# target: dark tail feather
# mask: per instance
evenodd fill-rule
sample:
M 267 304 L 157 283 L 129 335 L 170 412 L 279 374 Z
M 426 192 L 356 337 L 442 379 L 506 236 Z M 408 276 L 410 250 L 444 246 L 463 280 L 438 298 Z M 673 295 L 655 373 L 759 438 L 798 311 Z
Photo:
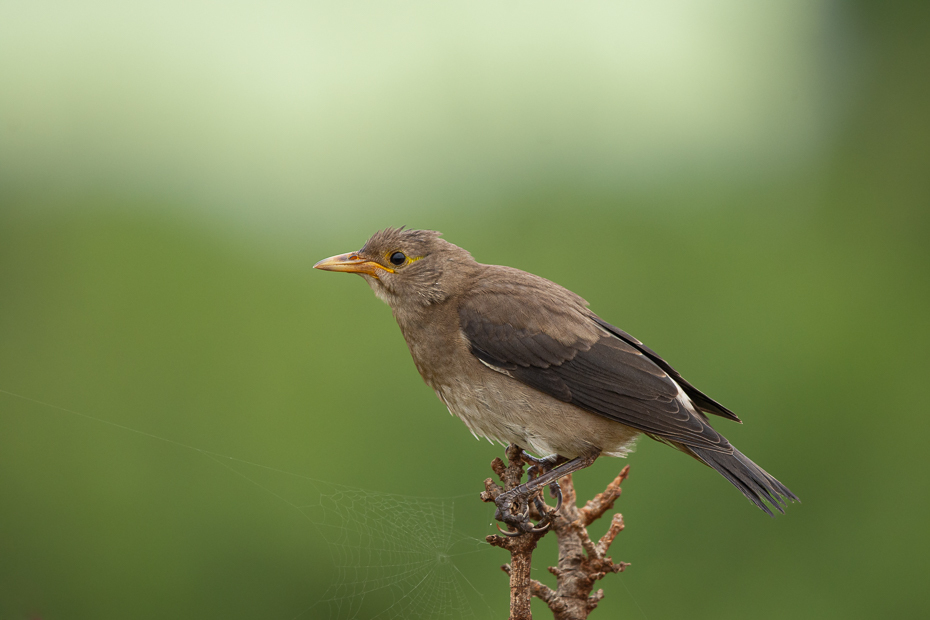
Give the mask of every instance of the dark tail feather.
M 780 512 L 785 513 L 781 505 L 787 505 L 787 500 L 800 501 L 789 489 L 761 468 L 740 452 L 734 448 L 732 455 L 705 449 L 690 446 L 686 448 L 700 460 L 717 471 L 735 486 L 748 498 L 761 509 L 771 516 L 775 516 L 765 502 L 767 501 Z

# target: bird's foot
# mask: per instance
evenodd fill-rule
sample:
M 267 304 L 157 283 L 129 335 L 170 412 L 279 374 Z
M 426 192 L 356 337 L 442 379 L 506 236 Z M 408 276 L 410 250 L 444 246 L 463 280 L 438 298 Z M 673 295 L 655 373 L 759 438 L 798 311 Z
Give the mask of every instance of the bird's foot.
M 541 533 L 547 530 L 552 521 L 553 515 L 543 501 L 537 488 L 529 489 L 525 483 L 498 496 L 495 502 L 497 509 L 495 515 L 496 519 L 505 523 L 516 531 L 505 531 L 498 527 L 502 534 L 509 536 L 518 536 L 524 532 L 535 533 Z M 542 517 L 535 527 L 530 519 L 529 506 L 531 500 Z
M 522 457 L 523 461 L 532 466 L 527 470 L 528 482 L 502 494 L 496 500 L 497 511 L 495 515 L 496 519 L 513 527 L 517 531 L 509 532 L 501 530 L 507 536 L 517 536 L 523 532 L 540 533 L 546 531 L 553 521 L 556 514 L 562 507 L 563 499 L 560 486 L 555 478 L 549 485 L 550 493 L 558 501 L 554 511 L 543 501 L 542 488 L 546 485 L 537 480 L 568 460 L 558 455 L 541 458 L 534 457 L 523 450 Z M 529 503 L 532 502 L 541 519 L 534 526 L 530 519 Z
M 557 481 L 561 477 L 591 465 L 597 457 L 599 450 L 588 455 L 576 457 L 570 461 L 558 456 L 540 459 L 524 454 L 524 458 L 533 464 L 531 475 L 536 474 L 527 482 L 498 495 L 495 501 L 497 507 L 495 518 L 511 526 L 516 532 L 502 532 L 509 536 L 518 536 L 522 532 L 540 533 L 547 529 L 562 505 L 562 493 Z M 550 491 L 557 500 L 557 507 L 551 512 L 542 500 L 540 491 L 545 485 L 550 485 Z M 539 523 L 535 526 L 529 520 L 529 501 L 533 502 L 541 516 Z M 534 468 L 544 468 L 548 466 L 550 470 L 542 472 Z M 515 507 L 519 512 L 514 513 Z

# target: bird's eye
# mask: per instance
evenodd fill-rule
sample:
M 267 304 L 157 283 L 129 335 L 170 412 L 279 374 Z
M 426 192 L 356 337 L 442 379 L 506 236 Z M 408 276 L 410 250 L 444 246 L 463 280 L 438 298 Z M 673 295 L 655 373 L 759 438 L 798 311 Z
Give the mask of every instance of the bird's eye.
M 401 265 L 405 262 L 407 258 L 404 253 L 400 252 L 396 252 L 391 255 L 390 260 L 391 263 L 397 266 Z

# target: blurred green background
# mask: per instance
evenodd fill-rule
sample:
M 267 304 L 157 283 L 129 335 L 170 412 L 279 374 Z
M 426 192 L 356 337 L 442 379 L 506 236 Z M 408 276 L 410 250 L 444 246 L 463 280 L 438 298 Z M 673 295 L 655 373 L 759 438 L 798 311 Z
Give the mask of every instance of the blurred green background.
M 552 2 L 384 3 L 36 2 L 0 5 L 0 618 L 503 618 L 507 613 L 506 554 L 483 544 L 494 512 L 476 498 L 499 447 L 476 441 L 420 381 L 389 311 L 358 278 L 311 271 L 316 259 L 359 248 L 372 232 L 389 224 L 436 229 L 483 261 L 525 268 L 577 291 L 598 313 L 658 350 L 691 381 L 738 413 L 746 424 L 715 423 L 737 446 L 803 498 L 783 517 L 768 519 L 719 476 L 662 445 L 641 440 L 618 508 L 628 522 L 611 555 L 633 567 L 602 582 L 607 595 L 593 618 L 915 618 L 928 616 L 928 359 L 930 291 L 930 17 L 927 3 L 806 2 L 594 3 L 570 6 Z M 597 493 L 626 462 L 606 458 L 575 478 L 582 495 Z M 555 540 L 545 539 L 536 557 L 535 576 L 550 584 Z

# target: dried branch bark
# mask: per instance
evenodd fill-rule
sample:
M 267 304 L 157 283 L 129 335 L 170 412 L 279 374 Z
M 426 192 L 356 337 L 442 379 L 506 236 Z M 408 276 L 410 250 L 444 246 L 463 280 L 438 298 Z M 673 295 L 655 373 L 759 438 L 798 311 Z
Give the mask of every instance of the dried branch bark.
M 501 567 L 510 577 L 510 620 L 531 620 L 531 586 L 532 580 L 530 576 L 532 553 L 540 539 L 547 532 L 537 533 L 528 532 L 515 537 L 491 535 L 486 539 L 491 545 L 501 547 L 509 551 L 511 555 L 511 563 Z M 509 463 L 506 467 L 500 458 L 496 458 L 490 465 L 504 484 L 504 488 L 494 483 L 491 477 L 485 480 L 485 491 L 480 495 L 483 501 L 492 502 L 505 490 L 513 489 L 520 484 L 523 474 L 522 448 L 511 444 L 506 451 Z M 522 510 L 522 506 L 514 506 L 515 510 Z
M 511 552 L 511 562 L 501 567 L 510 577 L 511 600 L 510 620 L 532 620 L 530 600 L 534 596 L 545 602 L 553 613 L 555 620 L 585 620 L 604 595 L 602 588 L 591 594 L 596 582 L 611 573 L 622 572 L 629 564 L 624 562 L 614 563 L 607 553 L 616 536 L 625 528 L 622 514 L 614 514 L 607 532 L 596 544 L 590 538 L 586 528 L 611 509 L 622 491 L 621 484 L 628 477 L 628 465 L 603 491 L 579 509 L 571 475 L 560 480 L 564 504 L 547 532 L 540 533 L 526 532 L 514 537 L 492 535 L 487 537 L 487 542 Z M 503 492 L 519 485 L 523 475 L 522 448 L 512 445 L 507 447 L 508 466 L 498 457 L 492 462 L 491 467 L 503 483 L 503 488 L 490 478 L 485 480 L 485 490 L 480 496 L 484 502 L 493 502 Z M 530 577 L 532 553 L 539 541 L 549 531 L 554 531 L 558 540 L 559 558 L 557 567 L 549 567 L 549 571 L 557 577 L 557 588 L 553 589 Z M 529 512 L 534 519 L 542 517 L 531 503 Z

